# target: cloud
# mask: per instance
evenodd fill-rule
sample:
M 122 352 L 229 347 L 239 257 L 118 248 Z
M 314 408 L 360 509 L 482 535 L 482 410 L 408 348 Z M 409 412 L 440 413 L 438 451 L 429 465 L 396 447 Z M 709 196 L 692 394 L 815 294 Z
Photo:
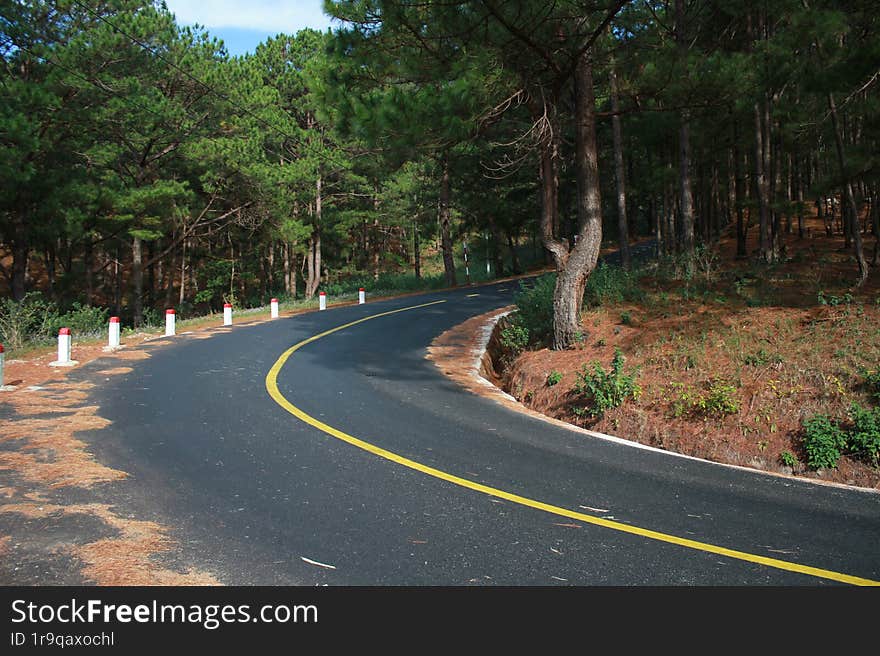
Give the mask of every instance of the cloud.
M 236 28 L 269 32 L 280 32 L 293 33 L 305 27 L 311 27 L 322 31 L 331 25 L 331 18 L 322 12 L 323 0 L 166 0 L 167 7 L 176 17 L 178 23 L 190 25 L 196 23 L 207 28 Z

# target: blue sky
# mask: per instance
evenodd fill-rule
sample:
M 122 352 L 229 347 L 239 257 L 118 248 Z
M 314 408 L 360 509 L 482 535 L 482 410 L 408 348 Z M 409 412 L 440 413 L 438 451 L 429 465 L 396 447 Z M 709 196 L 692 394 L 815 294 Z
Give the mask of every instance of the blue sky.
M 198 24 L 206 28 L 210 34 L 223 40 L 231 56 L 253 52 L 258 44 L 279 33 L 294 34 L 299 30 L 308 27 L 322 31 L 334 26 L 329 17 L 322 12 L 323 0 L 166 0 L 167 7 L 176 17 L 178 24 L 185 25 Z

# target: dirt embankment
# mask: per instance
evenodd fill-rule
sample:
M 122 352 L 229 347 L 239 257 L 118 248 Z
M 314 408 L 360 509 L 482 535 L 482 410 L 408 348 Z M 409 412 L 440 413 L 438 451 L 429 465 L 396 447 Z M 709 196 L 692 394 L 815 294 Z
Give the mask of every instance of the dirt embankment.
M 815 351 L 815 338 L 806 328 L 819 326 L 830 345 L 841 345 L 834 337 L 833 320 L 840 311 L 829 309 L 752 308 L 732 315 L 718 326 L 745 341 L 744 352 L 752 353 L 747 328 L 755 327 L 754 345 L 767 346 L 766 362 L 740 368 L 740 385 L 734 392 L 739 412 L 717 417 L 674 416 L 681 390 L 700 390 L 712 376 L 685 368 L 678 381 L 671 379 L 671 369 L 686 365 L 686 355 L 680 363 L 664 338 L 655 340 L 656 331 L 668 333 L 671 326 L 624 326 L 606 312 L 585 317 L 585 328 L 589 328 L 589 342 L 568 351 L 536 350 L 514 356 L 502 347 L 500 335 L 512 306 L 465 322 L 437 338 L 428 355 L 444 373 L 472 391 L 523 412 L 592 433 L 599 433 L 678 453 L 785 476 L 796 476 L 820 482 L 880 490 L 880 469 L 861 460 L 844 455 L 836 468 L 811 472 L 803 464 L 789 465 L 779 458 L 785 451 L 804 459 L 801 446 L 803 417 L 817 408 L 831 405 L 843 410 L 852 399 L 833 374 L 822 370 L 821 364 L 834 359 Z M 578 412 L 585 404 L 572 388 L 583 367 L 597 361 L 607 368 L 617 346 L 637 355 L 627 362 L 627 371 L 639 369 L 640 397 L 595 418 Z M 805 354 L 792 347 L 780 358 L 760 332 L 766 326 L 771 332 L 781 324 L 805 329 L 803 333 L 780 336 L 776 345 L 800 343 Z M 702 356 L 719 370 L 735 366 L 725 352 L 724 335 L 716 335 Z M 676 319 L 676 327 L 698 326 L 694 318 L 687 314 Z M 880 326 L 880 312 L 864 319 Z M 846 331 L 851 322 L 845 320 L 838 329 Z M 633 345 L 642 341 L 640 350 Z

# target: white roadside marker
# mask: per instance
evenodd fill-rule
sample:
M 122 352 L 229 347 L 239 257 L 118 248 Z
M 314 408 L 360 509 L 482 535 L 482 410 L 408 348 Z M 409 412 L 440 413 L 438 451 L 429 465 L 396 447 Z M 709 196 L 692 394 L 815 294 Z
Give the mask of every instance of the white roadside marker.
M 73 366 L 79 363 L 71 359 L 71 333 L 69 328 L 64 327 L 59 330 L 57 360 L 49 364 L 49 366 Z

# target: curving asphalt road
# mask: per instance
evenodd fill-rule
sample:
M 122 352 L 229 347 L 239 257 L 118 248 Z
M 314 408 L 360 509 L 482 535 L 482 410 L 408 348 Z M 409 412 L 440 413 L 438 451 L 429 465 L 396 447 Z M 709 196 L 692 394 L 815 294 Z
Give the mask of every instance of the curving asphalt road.
M 518 283 L 501 284 L 337 308 L 222 331 L 207 340 L 179 334 L 169 344 L 151 347 L 152 357 L 96 389 L 93 400 L 112 426 L 85 436 L 99 460 L 129 472 L 129 479 L 106 488 L 107 497 L 169 527 L 180 546 L 173 564 L 207 570 L 229 585 L 336 585 L 819 586 L 880 581 L 880 494 L 814 484 L 722 466 L 589 437 L 517 413 L 459 388 L 425 358 L 426 348 L 438 334 L 472 316 L 509 304 Z M 97 361 L 78 374 L 93 378 L 105 364 Z

